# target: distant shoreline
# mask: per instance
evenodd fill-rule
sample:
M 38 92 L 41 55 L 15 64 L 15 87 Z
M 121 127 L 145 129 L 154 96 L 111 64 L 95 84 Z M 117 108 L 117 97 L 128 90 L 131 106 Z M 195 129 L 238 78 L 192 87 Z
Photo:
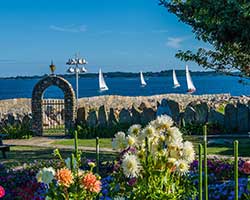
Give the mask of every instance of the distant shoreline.
M 107 73 L 103 73 L 105 77 L 111 78 L 122 77 L 128 78 L 129 77 L 138 77 L 139 75 L 139 71 L 138 73 L 132 72 L 105 72 Z M 48 74 L 44 74 L 44 75 L 23 76 L 0 77 L 0 80 L 17 80 L 36 79 L 40 79 L 44 77 L 48 76 Z M 166 71 L 154 72 L 143 72 L 144 76 L 149 77 L 159 77 L 172 76 L 172 70 L 164 70 Z M 191 71 L 192 75 L 195 76 L 215 76 L 222 75 L 224 74 L 213 71 Z M 98 73 L 87 73 L 83 74 L 79 74 L 80 78 L 96 78 L 98 75 Z M 178 77 L 179 76 L 185 76 L 185 70 L 175 70 Z M 61 76 L 65 78 L 69 78 L 74 77 L 74 74 L 58 74 L 58 76 Z

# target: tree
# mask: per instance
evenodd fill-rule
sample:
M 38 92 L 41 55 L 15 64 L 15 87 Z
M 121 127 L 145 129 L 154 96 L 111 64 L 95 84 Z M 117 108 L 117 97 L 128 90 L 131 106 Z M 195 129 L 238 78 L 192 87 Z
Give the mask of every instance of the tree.
M 199 48 L 196 53 L 189 50 L 184 52 L 184 51 L 179 50 L 175 57 L 185 61 L 193 61 L 205 68 L 225 73 L 229 75 L 238 76 L 250 79 L 250 1 L 246 0 L 160 0 L 159 4 L 165 6 L 168 10 L 170 12 L 176 15 L 180 21 L 191 26 L 196 38 L 212 45 L 213 49 Z

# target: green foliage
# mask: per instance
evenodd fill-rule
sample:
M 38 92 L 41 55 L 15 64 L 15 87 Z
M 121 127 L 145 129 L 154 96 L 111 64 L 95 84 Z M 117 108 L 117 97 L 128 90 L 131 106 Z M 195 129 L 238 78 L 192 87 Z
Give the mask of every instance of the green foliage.
M 157 171 L 150 169 L 150 165 L 149 164 L 148 171 L 148 182 L 142 179 L 138 179 L 138 185 L 141 187 L 136 188 L 133 192 L 130 199 L 145 199 L 149 200 L 153 199 L 157 200 L 166 199 L 171 200 L 184 199 L 182 200 L 189 199 L 195 199 L 196 193 L 197 195 L 197 190 L 192 182 L 190 177 L 186 176 L 180 176 L 176 174 L 171 173 L 170 170 L 161 171 L 161 170 Z M 154 158 L 148 158 L 153 160 L 148 163 L 153 162 Z
M 112 126 L 108 127 L 102 127 L 98 126 L 94 127 L 90 127 L 85 124 L 84 124 L 76 126 L 76 130 L 78 131 L 78 138 L 83 139 L 89 139 L 98 137 L 103 138 L 112 138 L 116 132 L 121 131 L 125 131 L 128 129 L 129 125 L 127 124 L 116 124 Z M 74 130 L 73 130 L 71 131 L 70 132 L 71 136 L 74 137 Z
M 188 123 L 190 124 L 186 124 L 180 128 L 181 132 L 185 135 L 203 135 L 203 128 L 204 124 L 194 123 Z M 207 128 L 208 134 L 222 134 L 226 133 L 226 131 L 224 127 L 219 124 L 213 123 L 207 123 Z
M 239 71 L 239 76 L 250 77 L 250 1 L 239 1 L 233 0 L 229 1 L 219 0 L 211 0 L 207 1 L 201 0 L 189 0 L 185 1 L 175 0 L 160 0 L 160 4 L 166 7 L 168 11 L 176 15 L 180 21 L 190 26 L 196 38 L 208 44 L 212 47 L 211 49 L 203 48 L 199 48 L 197 52 L 187 51 L 180 51 L 175 55 L 182 60 L 189 61 L 194 61 L 205 68 L 208 68 L 231 75 L 235 75 L 234 70 Z
M 80 167 L 82 167 L 82 162 L 81 153 L 78 149 L 78 134 L 76 130 L 74 133 L 74 142 L 75 140 L 74 151 L 70 157 L 65 160 L 63 159 L 59 150 L 57 149 L 54 150 L 54 154 L 58 159 L 59 157 L 60 163 L 64 166 L 55 173 L 55 169 L 51 168 L 44 168 L 40 170 L 37 174 L 36 178 L 37 178 L 38 182 L 42 182 L 48 186 L 48 190 L 46 194 L 46 199 L 49 200 L 63 200 L 61 199 L 70 200 L 74 200 L 83 199 L 90 200 L 97 199 L 99 195 L 101 188 L 101 180 L 100 182 L 101 177 L 97 174 L 93 174 L 93 169 L 96 167 L 94 162 L 89 162 L 88 164 L 91 170 L 87 171 L 81 171 Z M 85 181 L 85 178 L 89 180 Z M 89 182 L 91 178 L 91 183 Z M 67 179 L 64 178 L 67 177 Z
M 130 184 L 131 179 L 124 177 L 122 170 L 120 169 L 113 174 L 114 178 L 114 182 L 111 185 L 111 191 L 112 195 L 117 196 L 125 196 L 132 200 L 140 199 L 151 200 L 151 199 L 158 200 L 166 199 L 167 200 L 190 199 L 194 199 L 197 195 L 197 190 L 194 184 L 191 176 L 187 175 L 180 175 L 171 171 L 171 169 L 161 169 L 161 165 L 164 166 L 168 163 L 167 159 L 163 160 L 162 159 L 162 163 L 157 163 L 155 157 L 150 153 L 147 158 L 145 156 L 141 161 L 141 165 L 145 172 L 135 180 L 135 184 Z M 160 168 L 156 170 L 156 164 Z M 117 193 L 117 188 L 120 190 Z
M 20 123 L 12 125 L 8 124 L 5 126 L 1 128 L 1 133 L 6 135 L 5 139 L 27 139 L 33 136 L 33 132 L 31 130 L 29 125 L 23 124 L 18 124 Z
M 225 110 L 226 104 L 220 104 L 218 108 L 215 110 L 217 111 L 224 115 L 225 114 Z

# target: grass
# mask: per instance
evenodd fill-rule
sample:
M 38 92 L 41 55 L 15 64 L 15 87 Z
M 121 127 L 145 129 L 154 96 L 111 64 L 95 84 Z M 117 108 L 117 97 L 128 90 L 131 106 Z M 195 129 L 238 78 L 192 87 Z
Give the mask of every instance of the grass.
M 54 149 L 52 148 L 35 147 L 25 146 L 11 146 L 10 148 L 10 152 L 7 152 L 7 159 L 2 159 L 1 154 L 0 157 L 0 163 L 3 164 L 8 167 L 14 167 L 23 165 L 25 163 L 30 163 L 36 160 L 47 160 L 56 159 L 53 154 Z M 115 158 L 116 154 L 112 153 L 100 153 L 100 160 L 105 161 L 109 160 L 113 160 Z M 61 154 L 64 159 L 65 159 L 70 156 L 71 156 L 72 150 L 60 149 Z M 95 152 L 83 152 L 83 156 L 89 159 L 94 159 L 96 155 L 95 156 Z
M 88 147 L 95 147 L 96 145 L 96 140 L 94 139 L 80 139 L 78 140 L 78 144 L 79 146 Z M 112 148 L 112 143 L 111 138 L 102 138 L 98 141 L 100 141 L 100 148 Z M 74 139 L 64 139 L 51 143 L 54 145 L 60 145 L 73 146 L 74 144 Z
M 32 147 L 28 146 L 11 146 L 11 151 L 7 153 L 7 159 L 2 159 L 0 154 L 0 163 L 5 165 L 11 167 L 19 166 L 25 163 L 33 162 L 35 160 L 47 160 L 54 159 L 53 152 L 53 148 Z M 228 139 L 228 143 L 222 144 L 208 144 L 208 154 L 228 156 L 233 157 L 233 139 L 229 140 Z M 244 139 L 238 139 L 239 143 L 239 156 L 246 157 L 250 157 L 250 138 L 246 138 Z M 203 142 L 201 137 L 184 136 L 184 139 L 193 142 L 196 153 L 198 152 L 198 144 Z M 79 139 L 79 146 L 90 147 L 95 147 L 95 139 Z M 112 160 L 116 157 L 116 153 L 109 153 L 105 152 L 100 154 L 101 160 Z M 62 139 L 53 143 L 53 145 L 57 144 L 64 145 L 68 145 L 73 146 L 73 139 Z M 111 139 L 100 139 L 100 147 L 111 148 Z M 61 149 L 62 158 L 66 158 L 70 156 L 72 152 L 72 150 Z M 83 156 L 89 159 L 95 158 L 95 152 L 91 152 L 83 152 Z
M 208 154 L 223 155 L 229 156 L 233 156 L 233 140 L 228 140 L 228 143 L 222 144 L 208 144 Z M 239 143 L 239 156 L 250 157 L 250 138 L 245 138 L 247 139 L 238 139 Z M 184 139 L 189 141 L 192 142 L 195 148 L 196 153 L 198 153 L 198 147 L 199 143 L 203 144 L 203 142 L 202 137 L 184 136 Z M 79 139 L 79 146 L 88 147 L 95 147 L 95 139 Z M 75 145 L 73 139 L 64 139 L 55 142 L 52 144 L 57 145 L 55 144 L 71 146 Z M 111 139 L 103 138 L 104 139 L 100 139 L 100 147 L 103 148 L 112 148 Z
M 208 144 L 208 156 L 209 154 L 225 156 L 229 156 L 233 157 L 234 155 L 234 143 L 233 145 L 234 139 L 229 139 L 227 138 L 226 140 L 227 142 L 223 144 Z M 246 157 L 250 157 L 250 138 L 246 138 L 244 139 L 238 139 L 239 143 L 239 156 Z M 203 143 L 202 137 L 200 137 L 184 136 L 185 140 L 188 140 L 193 143 L 196 153 L 198 153 L 198 146 L 201 142 L 202 145 Z M 212 139 L 215 141 L 222 141 L 223 138 L 217 139 L 218 140 Z

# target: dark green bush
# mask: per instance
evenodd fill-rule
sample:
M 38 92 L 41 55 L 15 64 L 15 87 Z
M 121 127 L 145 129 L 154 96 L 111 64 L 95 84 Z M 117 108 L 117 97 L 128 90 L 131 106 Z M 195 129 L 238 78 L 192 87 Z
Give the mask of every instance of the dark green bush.
M 127 131 L 130 125 L 126 124 L 114 124 L 113 126 L 107 127 L 102 127 L 98 126 L 94 127 L 89 127 L 85 124 L 79 124 L 81 125 L 77 125 L 76 129 L 78 132 L 78 138 L 83 139 L 89 139 L 98 137 L 103 138 L 109 138 L 114 137 L 115 134 L 119 131 Z M 70 133 L 71 137 L 74 137 L 74 131 L 73 129 Z
M 203 128 L 204 124 L 194 123 L 188 123 L 190 124 L 185 124 L 180 127 L 181 132 L 185 135 L 203 135 Z M 207 128 L 208 134 L 224 134 L 226 132 L 224 127 L 219 124 L 213 123 L 207 123 Z
M 23 124 L 18 124 L 20 123 L 12 125 L 8 124 L 2 127 L 1 126 L 0 133 L 5 135 L 5 139 L 27 139 L 33 136 L 33 132 L 31 130 L 29 125 Z

